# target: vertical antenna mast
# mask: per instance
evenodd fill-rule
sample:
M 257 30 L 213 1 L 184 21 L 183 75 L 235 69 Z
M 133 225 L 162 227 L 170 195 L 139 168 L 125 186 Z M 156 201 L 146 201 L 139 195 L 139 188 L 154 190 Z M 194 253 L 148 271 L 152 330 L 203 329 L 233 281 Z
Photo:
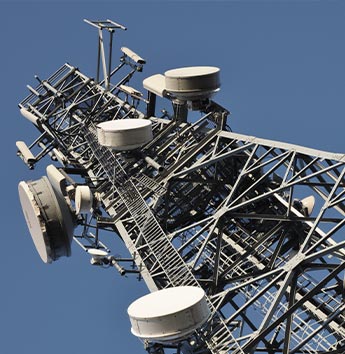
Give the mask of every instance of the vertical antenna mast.
M 104 79 L 104 86 L 106 90 L 110 90 L 111 63 L 112 65 L 112 50 L 113 36 L 115 32 L 115 29 L 127 30 L 128 29 L 124 26 L 108 19 L 104 21 L 92 21 L 84 18 L 84 22 L 85 22 L 98 29 L 98 48 L 97 65 L 97 69 L 96 82 L 99 83 L 100 70 L 101 62 L 102 62 L 103 73 Z M 107 65 L 104 42 L 103 35 L 103 28 L 109 32 L 109 41 L 108 64 L 108 68 Z

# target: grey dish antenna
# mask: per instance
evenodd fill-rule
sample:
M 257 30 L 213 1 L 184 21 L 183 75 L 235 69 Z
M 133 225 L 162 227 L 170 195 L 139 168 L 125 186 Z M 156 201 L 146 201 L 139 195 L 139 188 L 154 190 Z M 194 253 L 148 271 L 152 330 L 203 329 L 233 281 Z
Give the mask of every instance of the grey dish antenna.
M 73 232 L 76 224 L 76 220 L 71 209 L 68 205 L 62 191 L 57 188 L 54 188 L 48 177 L 44 176 L 38 180 L 25 182 L 25 181 L 20 182 L 18 188 L 20 201 L 25 219 L 35 246 L 43 262 L 47 263 L 51 263 L 63 256 L 71 256 L 71 244 L 73 237 Z M 58 187 L 58 183 L 54 185 Z

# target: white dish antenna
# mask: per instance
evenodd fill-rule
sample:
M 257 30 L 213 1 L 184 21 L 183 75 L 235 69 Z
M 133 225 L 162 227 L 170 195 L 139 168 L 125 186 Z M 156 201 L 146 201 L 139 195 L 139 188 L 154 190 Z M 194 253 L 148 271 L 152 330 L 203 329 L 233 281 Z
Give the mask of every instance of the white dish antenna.
M 131 330 L 134 335 L 138 337 L 149 341 L 174 343 L 186 337 L 205 323 L 209 316 L 210 312 L 203 289 L 198 287 L 186 286 L 181 286 L 160 290 L 144 296 L 135 301 L 129 306 L 128 311 L 132 327 Z
M 167 96 L 166 95 L 166 86 L 165 79 L 164 75 L 160 74 L 155 74 L 143 80 L 143 87 L 149 91 L 161 97 Z
M 216 67 L 204 66 L 198 66 L 194 67 L 187 67 L 165 71 L 165 78 L 166 90 L 178 99 L 182 100 L 191 101 L 209 98 L 220 89 L 220 69 Z
M 64 175 L 53 165 L 48 165 L 46 169 L 47 176 L 51 185 L 55 192 L 56 190 L 57 194 L 60 194 L 65 195 L 66 193 L 66 187 L 67 187 L 66 183 L 66 179 Z
M 71 211 L 65 200 L 64 196 L 53 188 L 47 177 L 43 177 L 37 181 L 20 182 L 18 188 L 21 205 L 30 233 L 36 248 L 43 262 L 50 263 L 63 256 L 71 256 L 71 245 L 75 224 L 75 220 Z
M 132 150 L 140 147 L 152 140 L 153 136 L 152 129 L 152 124 L 150 120 L 142 119 L 122 119 L 120 120 L 107 121 L 97 125 L 97 129 L 98 141 L 100 145 L 105 146 L 117 151 L 121 151 Z
M 164 75 L 158 74 L 149 77 L 144 80 L 143 83 L 144 88 L 153 93 L 161 97 L 170 97 L 174 100 L 175 99 L 182 101 L 194 101 L 207 99 L 212 97 L 220 88 L 220 69 L 216 67 L 206 66 L 197 66 L 193 67 L 185 67 L 166 71 Z
M 85 213 L 89 213 L 92 207 L 93 201 L 93 196 L 91 191 L 89 187 L 87 186 L 77 186 L 75 192 L 75 202 L 76 214 Z
M 305 198 L 301 200 L 301 204 L 304 211 L 305 209 L 305 213 L 308 217 L 309 216 L 312 214 L 315 204 L 315 198 L 312 194 L 311 196 Z
M 93 265 L 101 265 L 102 263 L 102 259 L 108 256 L 108 252 L 103 249 L 90 248 L 86 251 L 92 256 L 90 262 Z

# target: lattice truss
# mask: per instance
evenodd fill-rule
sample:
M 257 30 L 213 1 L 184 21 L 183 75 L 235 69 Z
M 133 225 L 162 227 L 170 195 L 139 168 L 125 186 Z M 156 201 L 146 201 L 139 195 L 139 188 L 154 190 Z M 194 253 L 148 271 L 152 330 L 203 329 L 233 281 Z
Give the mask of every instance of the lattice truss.
M 345 353 L 344 223 L 345 203 L 345 156 L 232 133 L 226 123 L 227 111 L 210 100 L 200 119 L 192 123 L 180 121 L 175 116 L 149 117 L 138 108 L 148 103 L 138 93 L 130 94 L 119 87 L 127 83 L 137 68 L 133 63 L 126 62 L 130 72 L 108 90 L 67 63 L 46 80 L 40 81 L 36 88 L 29 87 L 30 95 L 20 103 L 20 108 L 30 112 L 32 120 L 41 134 L 29 147 L 33 157 L 24 160 L 31 167 L 47 154 L 60 162 L 62 172 L 68 175 L 71 185 L 79 175 L 79 183 L 87 184 L 100 201 L 90 218 L 81 215 L 75 239 L 83 247 L 94 246 L 105 247 L 100 230 L 110 230 L 124 241 L 141 275 L 151 291 L 171 286 L 196 285 L 204 288 L 213 315 L 206 325 L 197 332 L 185 347 L 183 353 Z M 95 131 L 98 122 L 126 118 L 152 119 L 154 139 L 140 150 L 129 153 L 116 153 L 98 144 Z M 303 201 L 309 196 L 314 206 L 308 208 Z

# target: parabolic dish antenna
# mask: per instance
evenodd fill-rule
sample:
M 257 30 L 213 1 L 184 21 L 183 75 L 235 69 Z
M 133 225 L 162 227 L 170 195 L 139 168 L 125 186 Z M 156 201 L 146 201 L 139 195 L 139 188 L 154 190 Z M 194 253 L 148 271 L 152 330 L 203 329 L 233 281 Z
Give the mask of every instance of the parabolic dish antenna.
M 174 342 L 182 339 L 204 324 L 210 314 L 210 310 L 206 301 L 204 292 L 200 287 L 186 286 L 168 288 L 151 293 L 140 298 L 133 302 L 128 308 L 128 312 L 132 326 L 131 332 L 139 338 L 161 342 Z
M 37 181 L 20 182 L 18 188 L 21 205 L 30 233 L 36 248 L 43 262 L 50 263 L 63 256 L 71 256 L 71 242 L 73 237 L 74 223 L 74 218 L 62 194 L 57 193 L 52 187 L 47 177 L 43 177 Z
M 92 207 L 93 199 L 92 193 L 89 187 L 87 186 L 78 186 L 76 187 L 75 196 L 75 202 L 76 214 L 85 213 L 91 212 L 90 211 Z
M 187 67 L 169 70 L 165 72 L 165 81 L 166 91 L 170 92 L 177 98 L 183 100 L 192 100 L 209 98 L 220 89 L 220 69 L 216 67 L 206 66 L 197 66 L 195 67 Z
M 131 150 L 138 148 L 151 141 L 153 137 L 152 130 L 152 124 L 150 120 L 142 119 L 121 119 L 119 120 L 107 121 L 97 125 L 97 129 L 98 141 L 100 145 L 108 147 L 118 151 Z

